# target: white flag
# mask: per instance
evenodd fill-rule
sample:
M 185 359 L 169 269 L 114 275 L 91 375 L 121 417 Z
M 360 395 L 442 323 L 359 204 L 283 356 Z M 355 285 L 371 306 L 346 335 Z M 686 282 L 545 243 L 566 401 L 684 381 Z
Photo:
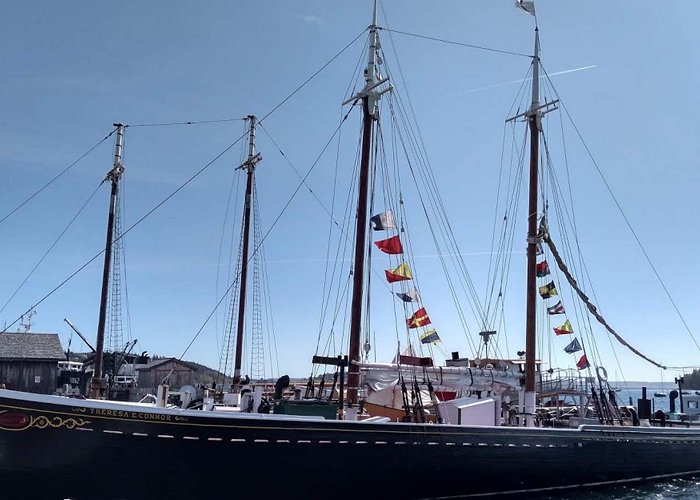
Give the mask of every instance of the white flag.
M 421 299 L 418 291 L 414 286 L 405 293 L 400 292 L 396 292 L 396 294 L 399 298 L 405 302 L 417 302 Z
M 393 212 L 390 210 L 387 211 L 376 215 L 370 218 L 370 222 L 373 224 L 373 228 L 375 231 L 391 229 L 395 229 L 396 227 Z
M 516 6 L 522 9 L 532 15 L 535 16 L 535 10 L 534 3 L 533 1 L 517 0 L 516 1 Z

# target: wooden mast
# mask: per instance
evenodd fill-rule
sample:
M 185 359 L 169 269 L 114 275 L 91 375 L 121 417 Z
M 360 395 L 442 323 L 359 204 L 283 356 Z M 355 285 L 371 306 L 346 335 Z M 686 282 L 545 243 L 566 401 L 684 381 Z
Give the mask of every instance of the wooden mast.
M 125 127 L 122 123 L 114 124 L 116 128 L 116 135 L 113 167 L 108 173 L 106 178 L 111 182 L 111 191 L 107 231 L 103 271 L 102 286 L 96 345 L 94 356 L 94 369 L 90 389 L 90 397 L 99 398 L 102 385 L 104 341 L 107 303 L 109 287 L 109 279 L 112 256 L 112 251 L 115 215 L 119 181 L 124 170 L 122 163 L 122 152 Z
M 530 133 L 530 167 L 529 190 L 527 248 L 527 281 L 525 371 L 525 390 L 524 411 L 526 424 L 529 428 L 534 425 L 536 376 L 536 278 L 538 203 L 538 178 L 539 134 L 542 113 L 539 108 L 539 34 L 536 28 L 532 78 L 532 103 L 527 117 Z
M 262 159 L 261 155 L 255 153 L 255 129 L 257 120 L 255 116 L 250 115 L 245 118 L 249 121 L 249 152 L 248 159 L 237 169 L 246 169 L 247 173 L 247 178 L 244 207 L 243 235 L 241 262 L 241 266 L 237 331 L 234 373 L 232 383 L 237 385 L 241 379 L 241 373 L 245 319 L 246 294 L 247 286 L 247 275 L 249 255 L 250 223 L 255 168 L 258 162 Z
M 363 110 L 363 132 L 361 158 L 359 177 L 355 248 L 353 271 L 353 282 L 349 342 L 349 359 L 347 401 L 350 406 L 358 402 L 359 368 L 354 362 L 360 362 L 360 347 L 365 266 L 366 244 L 366 234 L 368 226 L 367 208 L 372 134 L 373 121 L 377 119 L 377 110 L 376 105 L 379 97 L 389 89 L 378 91 L 377 87 L 389 80 L 380 77 L 377 65 L 377 54 L 379 47 L 377 20 L 377 4 L 375 0 L 372 23 L 369 28 L 369 40 L 368 63 L 364 73 L 366 84 L 362 91 L 344 103 L 361 101 Z
M 538 208 L 539 140 L 542 116 L 557 107 L 558 99 L 540 104 L 539 86 L 540 52 L 539 32 L 536 26 L 535 31 L 535 46 L 533 59 L 532 84 L 532 100 L 530 108 L 526 111 L 508 119 L 507 122 L 523 119 L 528 122 L 530 133 L 530 163 L 528 217 L 527 248 L 526 322 L 525 375 L 524 405 L 523 412 L 527 426 L 534 426 L 534 418 L 536 407 L 536 313 L 537 306 L 536 271 L 537 247 L 542 238 L 538 234 Z

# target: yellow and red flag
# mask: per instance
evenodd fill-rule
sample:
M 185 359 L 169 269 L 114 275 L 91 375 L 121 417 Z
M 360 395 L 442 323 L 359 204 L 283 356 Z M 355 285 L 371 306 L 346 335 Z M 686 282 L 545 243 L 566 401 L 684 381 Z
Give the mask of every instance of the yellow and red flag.
M 412 274 L 410 268 L 407 263 L 404 262 L 396 268 L 392 270 L 385 270 L 385 274 L 388 282 L 390 283 L 412 279 Z
M 407 324 L 409 328 L 415 328 L 427 325 L 432 323 L 424 307 L 422 307 L 415 312 L 411 317 L 407 319 Z
M 563 325 L 554 328 L 554 331 L 556 335 L 570 334 L 574 333 L 572 326 L 569 320 L 567 319 Z

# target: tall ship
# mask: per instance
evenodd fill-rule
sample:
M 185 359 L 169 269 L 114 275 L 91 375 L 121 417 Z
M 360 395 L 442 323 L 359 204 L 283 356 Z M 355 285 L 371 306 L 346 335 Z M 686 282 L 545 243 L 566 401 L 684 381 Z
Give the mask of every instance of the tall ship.
M 397 175 L 381 168 L 382 163 L 407 166 L 414 178 L 426 174 L 397 150 L 419 147 L 420 139 L 411 128 L 400 129 L 390 147 L 382 142 L 389 131 L 379 124 L 386 114 L 400 121 L 411 113 L 397 98 L 382 46 L 375 3 L 358 87 L 345 99 L 341 125 L 355 114 L 360 119 L 356 174 L 349 189 L 354 199 L 341 239 L 352 251 L 352 270 L 344 276 L 350 321 L 341 346 L 328 342 L 310 358 L 321 377 L 310 376 L 306 389 L 284 399 L 290 380 L 281 376 L 271 404 L 263 404 L 261 397 L 229 409 L 206 403 L 196 408 L 172 405 L 168 377 L 163 379 L 153 404 L 106 401 L 102 361 L 115 206 L 123 165 L 125 125 L 115 124 L 114 165 L 107 175 L 111 190 L 101 303 L 92 377 L 87 400 L 0 389 L 0 487 L 18 498 L 278 498 L 457 498 L 507 496 L 516 497 L 700 474 L 700 427 L 656 425 L 648 398 L 623 411 L 602 365 L 594 364 L 594 349 L 576 333 L 560 291 L 569 287 L 587 315 L 628 348 L 652 364 L 661 365 L 623 339 L 602 315 L 571 264 L 565 262 L 568 246 L 555 241 L 553 224 L 561 214 L 550 215 L 541 190 L 550 162 L 544 116 L 561 106 L 559 100 L 542 97 L 539 32 L 536 27 L 527 107 L 513 110 L 507 126 L 524 126 L 525 139 L 518 145 L 525 154 L 514 185 L 527 184 L 526 288 L 523 350 L 511 358 L 500 354 L 492 315 L 481 312 L 478 355 L 465 359 L 455 350 L 442 365 L 435 361 L 439 352 L 438 314 L 430 315 L 430 299 L 418 285 L 418 266 L 410 244 L 404 192 L 387 187 Z M 370 325 L 369 304 L 378 297 L 369 284 L 374 278 L 398 305 L 393 314 L 403 336 L 385 359 L 372 359 L 373 330 Z M 541 372 L 536 335 L 538 322 L 555 320 L 554 333 L 567 339 L 565 353 L 575 357 L 576 372 L 570 377 Z M 254 147 L 256 118 L 249 116 L 246 204 L 248 209 L 254 168 L 260 158 Z M 240 318 L 245 304 L 245 270 L 257 248 L 246 248 L 237 279 L 241 280 Z M 428 176 L 423 207 L 440 206 L 434 179 Z M 231 383 L 241 385 L 241 345 L 236 346 Z M 568 408 L 575 412 L 563 420 L 561 399 L 565 394 L 579 398 Z M 517 7 L 534 16 L 533 2 L 517 1 Z M 390 258 L 378 275 L 371 259 Z M 443 229 L 453 227 L 446 218 L 438 220 Z M 129 479 L 115 489 L 115 477 Z M 509 221 L 520 213 L 513 211 L 505 218 Z M 216 474 L 223 467 L 225 481 Z

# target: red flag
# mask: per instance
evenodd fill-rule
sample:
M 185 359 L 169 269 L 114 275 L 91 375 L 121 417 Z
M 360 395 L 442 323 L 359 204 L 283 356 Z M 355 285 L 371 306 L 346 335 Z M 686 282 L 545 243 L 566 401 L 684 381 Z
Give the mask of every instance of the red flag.
M 543 277 L 550 274 L 550 272 L 548 264 L 546 260 L 543 260 L 543 261 L 536 264 L 536 273 L 537 277 Z
M 415 328 L 426 325 L 431 324 L 431 321 L 425 309 L 426 308 L 420 308 L 409 318 L 407 320 L 407 324 L 409 328 Z
M 577 368 L 577 369 L 582 370 L 589 367 L 590 365 L 587 359 L 587 356 L 584 354 L 579 360 L 576 364 Z
M 390 254 L 402 254 L 403 252 L 402 246 L 398 235 L 394 236 L 384 240 L 377 241 L 374 243 L 379 249 L 385 253 Z

